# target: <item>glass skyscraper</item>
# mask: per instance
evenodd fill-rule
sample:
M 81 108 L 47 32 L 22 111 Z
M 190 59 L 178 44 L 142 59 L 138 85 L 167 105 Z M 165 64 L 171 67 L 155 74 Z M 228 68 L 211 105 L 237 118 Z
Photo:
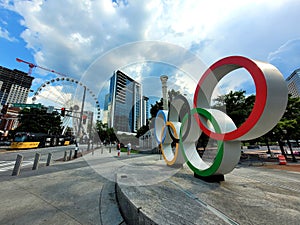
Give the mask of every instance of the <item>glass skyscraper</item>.
M 109 127 L 113 127 L 115 131 L 120 132 L 126 132 L 133 133 L 137 131 L 144 123 L 144 116 L 142 116 L 143 111 L 144 113 L 143 106 L 142 89 L 141 84 L 131 78 L 121 71 L 119 69 L 113 73 L 113 75 L 110 79 L 109 95 L 106 100 L 111 106 L 110 111 L 110 116 Z

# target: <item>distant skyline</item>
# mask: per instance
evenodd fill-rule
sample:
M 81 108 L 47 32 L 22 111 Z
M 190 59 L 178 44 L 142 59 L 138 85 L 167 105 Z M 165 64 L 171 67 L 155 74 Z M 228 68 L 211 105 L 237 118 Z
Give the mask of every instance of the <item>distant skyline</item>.
M 40 0 L 25 1 L 0 0 L 0 65 L 12 69 L 28 72 L 28 65 L 16 62 L 17 57 L 44 67 L 69 75 L 79 80 L 85 81 L 86 73 L 97 60 L 106 54 L 129 43 L 148 41 L 159 41 L 180 46 L 199 58 L 203 63 L 207 67 L 221 58 L 232 55 L 240 55 L 270 63 L 277 67 L 286 79 L 295 70 L 300 68 L 300 32 L 298 28 L 300 1 L 296 0 L 233 0 L 223 1 L 219 0 L 163 1 L 156 0 L 142 1 L 119 0 L 83 1 L 79 0 L 62 2 L 57 0 L 46 1 Z M 192 95 L 195 84 L 199 79 L 203 68 L 191 75 L 187 74 L 175 65 L 167 65 L 163 62 L 151 62 L 144 58 L 140 61 L 132 62 L 122 68 L 113 68 L 109 74 L 102 74 L 100 69 L 94 76 L 98 83 L 103 81 L 98 80 L 97 76 L 109 77 L 115 70 L 120 69 L 131 77 L 141 82 L 144 88 L 144 95 L 161 97 L 161 89 L 159 78 L 162 74 L 168 75 L 170 88 L 178 89 L 185 94 Z M 251 78 L 243 71 L 231 75 L 222 83 L 220 93 L 225 93 L 231 90 L 246 90 L 248 95 L 255 92 Z M 35 77 L 32 89 L 35 90 L 40 84 L 55 77 L 55 74 L 49 74 L 42 70 L 35 68 L 32 75 Z M 98 94 L 104 86 L 91 82 L 94 78 L 89 76 L 89 86 Z M 185 83 L 187 76 L 193 76 L 189 83 Z M 139 49 L 141 56 L 148 49 Z

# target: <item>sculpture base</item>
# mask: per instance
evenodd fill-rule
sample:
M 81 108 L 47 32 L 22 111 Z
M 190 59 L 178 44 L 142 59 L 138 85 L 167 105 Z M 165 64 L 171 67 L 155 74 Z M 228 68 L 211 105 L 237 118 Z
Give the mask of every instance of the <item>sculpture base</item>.
M 194 172 L 194 177 L 202 180 L 206 182 L 214 183 L 217 182 L 225 181 L 224 175 L 219 174 L 217 175 L 205 176 L 201 176 L 195 173 Z

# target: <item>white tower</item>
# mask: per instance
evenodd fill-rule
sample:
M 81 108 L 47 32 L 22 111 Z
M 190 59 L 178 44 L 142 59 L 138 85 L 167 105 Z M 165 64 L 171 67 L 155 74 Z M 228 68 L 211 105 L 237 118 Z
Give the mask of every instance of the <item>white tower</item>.
M 164 75 L 160 76 L 160 78 L 162 83 L 162 87 L 163 101 L 163 108 L 164 110 L 168 110 L 168 105 L 167 90 L 167 83 L 168 77 L 167 75 Z

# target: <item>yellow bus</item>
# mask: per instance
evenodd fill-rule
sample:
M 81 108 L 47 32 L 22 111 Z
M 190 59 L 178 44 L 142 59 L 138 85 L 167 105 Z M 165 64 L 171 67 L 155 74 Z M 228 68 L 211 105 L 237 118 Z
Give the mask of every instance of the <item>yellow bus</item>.
M 13 149 L 31 149 L 36 148 L 49 147 L 67 145 L 71 144 L 71 142 L 72 138 L 61 135 L 51 135 L 40 133 L 20 132 L 18 132 L 14 137 L 13 141 L 11 143 L 10 148 Z

